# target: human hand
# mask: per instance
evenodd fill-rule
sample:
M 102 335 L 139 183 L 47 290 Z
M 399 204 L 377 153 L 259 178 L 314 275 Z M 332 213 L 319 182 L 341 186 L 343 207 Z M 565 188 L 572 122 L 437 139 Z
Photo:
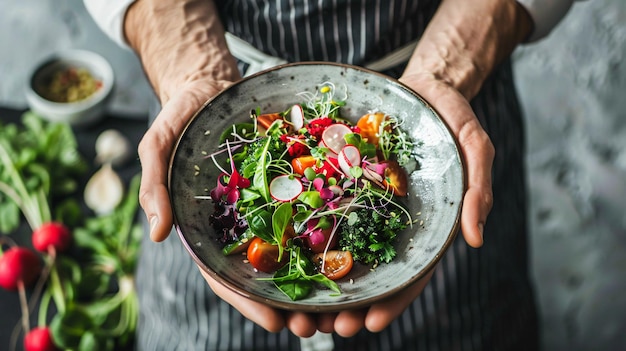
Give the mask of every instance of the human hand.
M 473 111 L 468 100 L 458 91 L 448 83 L 427 72 L 411 74 L 405 74 L 400 80 L 419 94 L 432 105 L 446 123 L 458 142 L 462 156 L 466 166 L 466 175 L 467 189 L 464 195 L 461 216 L 461 230 L 465 240 L 470 246 L 477 248 L 483 245 L 483 230 L 493 203 L 491 176 L 491 170 L 495 152 L 494 147 Z

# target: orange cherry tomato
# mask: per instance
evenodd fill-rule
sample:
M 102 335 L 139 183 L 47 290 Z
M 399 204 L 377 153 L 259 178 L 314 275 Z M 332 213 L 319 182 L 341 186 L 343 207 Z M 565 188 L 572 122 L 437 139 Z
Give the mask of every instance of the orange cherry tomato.
M 305 155 L 307 156 L 302 156 L 294 158 L 291 163 L 295 173 L 302 175 L 304 175 L 305 168 L 306 169 L 315 166 L 317 161 L 314 157 L 310 155 Z
M 393 160 L 385 160 L 380 163 L 386 163 L 387 167 L 384 174 L 383 185 L 391 189 L 395 195 L 402 197 L 407 195 L 407 187 L 408 181 L 406 173 L 404 169 L 399 165 L 397 161 Z
M 271 113 L 267 114 L 262 114 L 258 116 L 257 117 L 257 121 L 263 128 L 268 129 L 274 121 L 278 119 L 282 119 L 282 116 L 278 113 Z
M 354 262 L 352 255 L 350 251 L 330 250 L 325 253 L 320 253 L 313 255 L 312 260 L 320 272 L 330 279 L 335 280 L 345 277 L 352 269 Z
M 255 237 L 250 243 L 247 250 L 247 259 L 253 267 L 259 271 L 267 273 L 272 273 L 284 266 L 288 261 L 288 254 L 284 251 L 281 261 L 278 261 L 279 249 L 278 245 L 273 245 L 265 241 L 258 237 Z
M 382 123 L 386 118 L 386 115 L 380 112 L 377 112 L 364 115 L 358 120 L 356 125 L 359 129 L 361 136 L 366 139 L 368 143 L 378 146 L 379 140 L 379 130 Z

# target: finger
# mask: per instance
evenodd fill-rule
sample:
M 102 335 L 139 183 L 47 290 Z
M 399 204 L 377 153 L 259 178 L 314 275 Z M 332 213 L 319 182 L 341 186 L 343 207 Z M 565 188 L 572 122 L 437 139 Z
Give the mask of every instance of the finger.
M 337 316 L 335 320 L 334 327 L 337 334 L 343 337 L 349 337 L 353 336 L 359 332 L 363 328 L 365 324 L 364 320 L 367 313 L 367 309 L 360 309 L 356 310 L 351 310 L 341 311 Z
M 173 217 L 167 183 L 167 171 L 172 151 L 189 118 L 195 111 L 197 104 L 190 103 L 193 99 L 184 100 L 185 95 L 176 99 L 172 99 L 166 104 L 140 142 L 138 150 L 140 160 L 142 167 L 142 175 L 140 187 L 139 200 L 150 225 L 150 236 L 153 241 L 159 242 L 165 240 L 171 231 L 173 223 Z
M 465 239 L 468 244 L 473 247 L 480 247 L 483 243 L 483 230 L 493 202 L 491 171 L 495 153 L 494 148 L 485 132 L 476 119 L 465 124 L 459 134 L 459 142 L 466 162 L 467 178 L 467 190 L 464 196 L 464 201 L 462 210 L 461 225 L 462 231 Z
M 142 171 L 139 197 L 140 203 L 148 220 L 150 227 L 150 236 L 153 241 L 159 242 L 165 240 L 171 231 L 173 220 L 168 190 L 166 182 L 167 177 L 165 164 L 168 165 L 168 158 L 171 151 L 168 146 L 162 142 L 163 136 L 159 135 L 159 131 L 158 126 L 153 126 L 144 136 L 139 145 L 139 155 L 142 166 Z
M 200 271 L 210 287 L 217 295 L 240 312 L 245 317 L 270 332 L 276 333 L 281 331 L 285 326 L 285 320 L 281 312 L 266 305 L 249 299 L 229 289 L 215 280 L 208 274 L 204 270 L 200 269 Z
M 447 124 L 458 141 L 467 172 L 466 176 L 467 188 L 464 198 L 461 217 L 461 228 L 466 242 L 473 247 L 480 247 L 483 242 L 483 229 L 492 206 L 492 187 L 491 172 L 495 151 L 489 137 L 480 124 L 469 103 L 462 95 L 452 88 L 444 84 L 437 84 L 428 89 L 424 89 L 424 97 L 433 104 Z
M 317 328 L 320 332 L 325 333 L 331 333 L 335 331 L 334 326 L 336 318 L 338 314 L 336 313 L 322 313 L 317 315 Z
M 317 324 L 315 318 L 310 314 L 299 312 L 295 312 L 291 313 L 287 313 L 286 318 L 286 325 L 289 330 L 293 333 L 298 336 L 307 338 L 312 336 L 317 330 Z
M 405 310 L 421 293 L 430 280 L 432 276 L 434 269 L 433 269 L 424 277 L 409 287 L 403 290 L 389 299 L 371 306 L 365 319 L 364 324 L 367 329 L 372 332 L 379 332 L 383 330 Z

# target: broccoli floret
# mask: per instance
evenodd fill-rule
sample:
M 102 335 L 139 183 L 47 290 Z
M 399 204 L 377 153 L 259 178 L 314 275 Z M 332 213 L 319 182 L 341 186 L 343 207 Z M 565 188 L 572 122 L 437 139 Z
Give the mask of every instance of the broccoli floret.
M 359 209 L 351 214 L 349 219 L 344 221 L 340 224 L 338 230 L 341 232 L 339 244 L 342 250 L 351 252 L 355 260 L 367 264 L 373 264 L 381 262 L 389 263 L 396 255 L 396 251 L 393 245 L 398 232 L 402 231 L 407 226 L 406 221 L 403 221 L 400 214 L 383 209 L 379 211 L 373 211 L 369 209 Z

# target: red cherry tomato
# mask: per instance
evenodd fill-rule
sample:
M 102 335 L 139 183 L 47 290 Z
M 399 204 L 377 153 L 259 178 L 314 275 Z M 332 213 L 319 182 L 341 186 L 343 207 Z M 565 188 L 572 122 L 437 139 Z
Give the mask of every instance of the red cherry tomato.
M 352 255 L 350 251 L 330 250 L 325 253 L 320 253 L 313 255 L 312 260 L 320 272 L 330 279 L 335 280 L 345 277 L 349 273 L 353 266 L 354 262 Z
M 390 188 L 396 196 L 402 197 L 407 195 L 407 187 L 408 181 L 406 173 L 404 169 L 399 165 L 397 161 L 391 160 L 387 160 L 380 163 L 386 163 L 387 167 L 384 174 L 383 185 Z
M 268 273 L 272 273 L 279 269 L 288 262 L 288 254 L 284 251 L 281 261 L 278 261 L 279 249 L 277 245 L 273 245 L 265 241 L 260 238 L 256 237 L 251 242 L 247 250 L 247 259 L 254 268 L 262 272 Z

